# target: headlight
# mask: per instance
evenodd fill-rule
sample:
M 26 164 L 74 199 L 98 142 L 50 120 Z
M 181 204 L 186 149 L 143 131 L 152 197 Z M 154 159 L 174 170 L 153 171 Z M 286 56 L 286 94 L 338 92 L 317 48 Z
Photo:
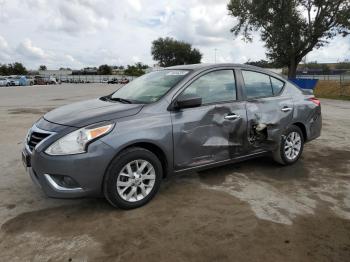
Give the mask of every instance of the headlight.
M 87 127 L 83 128 L 72 132 L 61 138 L 48 147 L 44 152 L 50 155 L 62 155 L 77 154 L 86 152 L 86 147 L 89 142 L 110 132 L 113 128 L 115 124 L 110 124 L 102 126 L 96 127 L 97 126 Z

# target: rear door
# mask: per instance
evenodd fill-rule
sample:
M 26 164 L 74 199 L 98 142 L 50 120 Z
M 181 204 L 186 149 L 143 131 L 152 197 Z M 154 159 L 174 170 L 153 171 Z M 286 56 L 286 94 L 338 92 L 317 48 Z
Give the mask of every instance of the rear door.
M 171 112 L 173 128 L 174 156 L 174 161 L 175 169 L 178 170 L 229 160 L 243 152 L 245 148 L 247 119 L 246 120 L 245 102 L 238 100 L 234 69 L 221 69 L 203 73 L 188 84 L 179 96 L 183 95 L 194 94 L 202 98 L 202 106 L 193 108 L 182 109 Z
M 241 74 L 243 85 L 243 89 L 247 102 L 246 107 L 247 111 L 248 129 L 248 138 L 250 151 L 261 150 L 261 149 L 270 150 L 276 149 L 284 130 L 291 124 L 293 117 L 293 102 L 292 98 L 283 94 L 285 82 L 267 74 L 249 70 L 245 70 L 241 69 Z

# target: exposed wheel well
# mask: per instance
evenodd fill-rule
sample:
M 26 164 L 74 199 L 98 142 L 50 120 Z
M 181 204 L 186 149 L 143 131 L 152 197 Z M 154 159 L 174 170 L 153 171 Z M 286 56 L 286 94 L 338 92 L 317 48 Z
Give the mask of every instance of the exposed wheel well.
M 168 171 L 168 164 L 165 153 L 164 154 L 163 150 L 154 144 L 146 142 L 140 142 L 128 146 L 122 150 L 121 151 L 125 150 L 126 148 L 135 147 L 140 147 L 146 149 L 150 151 L 156 155 L 162 164 L 163 174 L 164 179 L 167 175 Z
M 302 132 L 304 140 L 305 141 L 307 141 L 307 135 L 306 128 L 304 124 L 300 122 L 295 122 L 297 123 L 292 124 L 300 128 Z

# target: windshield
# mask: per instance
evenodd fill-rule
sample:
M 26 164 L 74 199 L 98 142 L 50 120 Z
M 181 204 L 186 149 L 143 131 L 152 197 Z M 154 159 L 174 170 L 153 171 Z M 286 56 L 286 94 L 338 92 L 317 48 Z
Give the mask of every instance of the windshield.
M 157 71 L 146 74 L 132 81 L 128 84 L 122 87 L 115 92 L 111 97 L 113 99 L 119 98 L 127 100 L 134 101 L 138 103 L 150 103 L 158 101 L 162 96 L 166 93 L 188 74 L 190 72 L 187 70 L 164 70 L 160 71 Z

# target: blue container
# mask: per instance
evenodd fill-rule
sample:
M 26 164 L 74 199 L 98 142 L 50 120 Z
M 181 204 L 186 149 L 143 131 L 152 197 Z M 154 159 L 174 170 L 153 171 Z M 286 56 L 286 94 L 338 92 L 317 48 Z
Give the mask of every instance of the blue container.
M 302 89 L 312 89 L 312 90 L 316 87 L 318 80 L 319 79 L 289 79 L 290 81 L 294 83 Z

